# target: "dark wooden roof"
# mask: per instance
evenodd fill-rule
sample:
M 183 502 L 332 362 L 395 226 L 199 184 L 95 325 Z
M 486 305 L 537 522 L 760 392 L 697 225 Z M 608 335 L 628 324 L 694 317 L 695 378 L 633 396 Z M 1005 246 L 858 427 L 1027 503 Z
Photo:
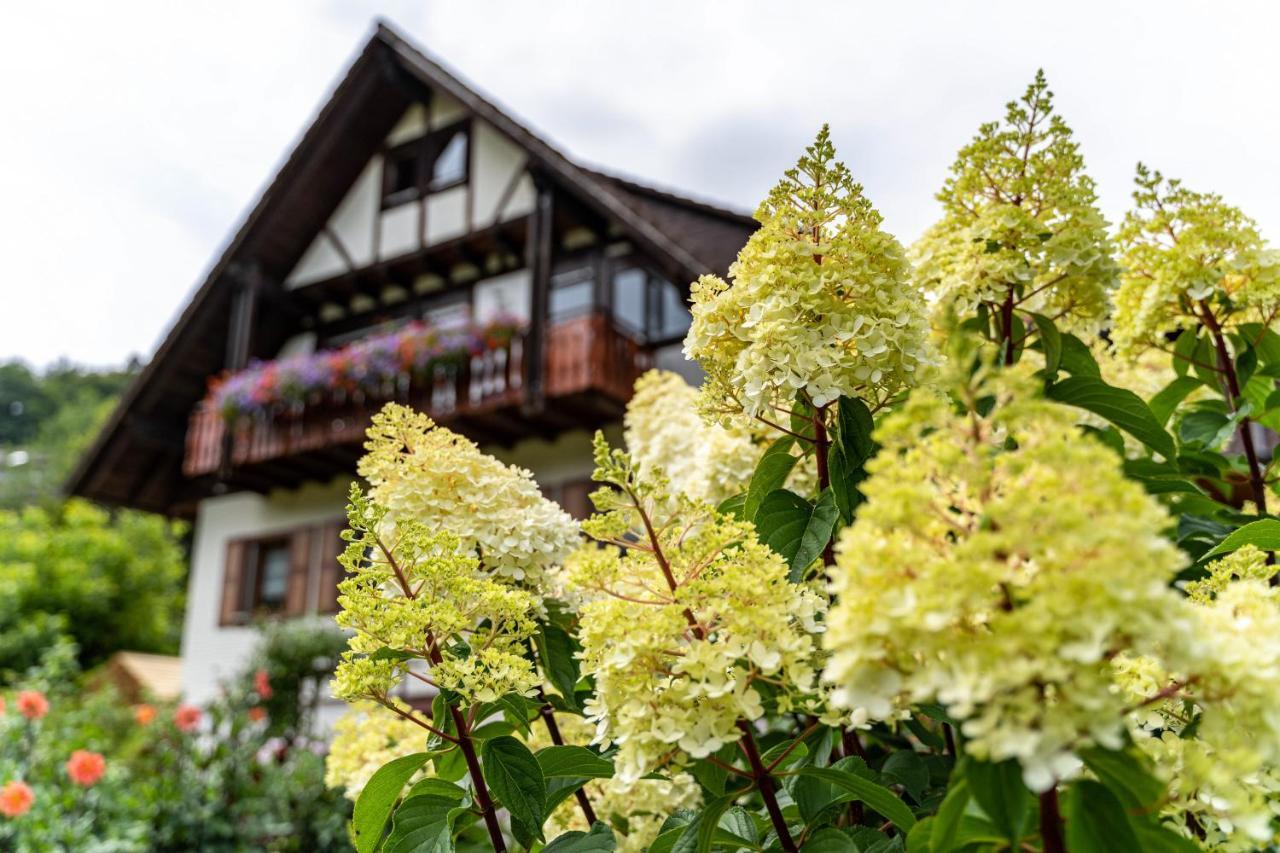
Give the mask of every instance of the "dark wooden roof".
M 105 503 L 187 516 L 208 487 L 185 482 L 180 471 L 188 415 L 205 393 L 208 379 L 224 368 L 234 276 L 251 263 L 270 281 L 283 281 L 404 111 L 429 90 L 443 91 L 526 150 L 531 167 L 599 216 L 612 223 L 660 263 L 673 280 L 687 282 L 706 272 L 723 272 L 755 225 L 745 215 L 583 168 L 386 25 L 379 24 L 269 185 L 243 220 L 145 368 L 135 380 L 67 482 L 66 491 Z M 268 323 L 265 337 L 254 344 L 271 353 L 294 331 L 290 323 Z

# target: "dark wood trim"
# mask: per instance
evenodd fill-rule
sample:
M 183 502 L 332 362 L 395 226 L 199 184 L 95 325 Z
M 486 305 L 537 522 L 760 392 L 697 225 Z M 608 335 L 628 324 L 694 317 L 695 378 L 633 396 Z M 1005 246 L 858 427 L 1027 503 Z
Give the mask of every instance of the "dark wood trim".
M 490 225 L 496 225 L 503 221 L 503 215 L 510 204 L 520 183 L 528 173 L 527 168 L 518 168 L 506 185 L 500 198 Z
M 321 234 L 328 239 L 347 267 L 349 273 L 357 270 L 358 266 L 344 243 L 338 234 L 327 224 L 321 228 Z
M 545 181 L 538 181 L 534 212 L 529 219 L 529 235 L 526 245 L 527 265 L 531 271 L 531 312 L 529 333 L 526 339 L 525 363 L 527 396 L 525 406 L 528 411 L 537 412 L 546 406 L 543 386 L 545 351 L 545 330 L 548 322 L 550 281 L 553 264 L 554 197 L 552 187 Z

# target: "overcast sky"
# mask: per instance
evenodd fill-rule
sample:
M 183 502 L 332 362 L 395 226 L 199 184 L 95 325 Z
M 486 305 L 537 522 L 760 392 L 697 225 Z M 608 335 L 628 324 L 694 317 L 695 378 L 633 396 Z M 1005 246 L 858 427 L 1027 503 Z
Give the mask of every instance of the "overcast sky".
M 827 120 L 840 153 L 903 242 L 913 240 L 938 212 L 932 197 L 957 149 L 1044 66 L 1061 112 L 1075 129 L 1111 220 L 1125 211 L 1134 164 L 1139 159 L 1240 205 L 1280 241 L 1280 52 L 1274 49 L 1280 6 L 1272 3 L 1074 2 L 747 3 L 646 0 L 642 2 L 291 2 L 143 3 L 4 4 L 0 26 L 0 359 L 17 356 L 42 366 L 62 356 L 93 365 L 118 364 L 133 353 L 148 357 L 222 246 L 381 15 L 572 155 L 616 171 L 748 210 Z

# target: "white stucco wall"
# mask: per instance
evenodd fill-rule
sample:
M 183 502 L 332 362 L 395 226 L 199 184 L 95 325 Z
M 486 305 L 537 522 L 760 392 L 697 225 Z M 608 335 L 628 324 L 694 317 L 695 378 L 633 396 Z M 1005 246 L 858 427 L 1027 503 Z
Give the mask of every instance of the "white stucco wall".
M 184 701 L 205 703 L 215 696 L 220 681 L 241 673 L 257 640 L 253 627 L 219 625 L 227 547 L 231 539 L 268 535 L 310 525 L 318 525 L 341 516 L 350 480 L 343 478 L 327 484 L 311 484 L 294 491 L 279 491 L 266 496 L 244 492 L 209 498 L 200 503 L 194 527 L 188 595 L 182 642 Z M 510 448 L 489 450 L 505 462 L 530 469 L 539 482 L 550 485 L 591 476 L 591 433 L 577 429 L 550 441 L 531 439 Z M 318 601 L 318 589 L 308 589 L 308 602 Z M 322 720 L 333 718 L 336 709 L 323 711 Z M 619 441 L 619 429 L 610 430 L 610 440 Z
M 359 268 L 458 237 L 471 229 L 479 229 L 530 213 L 536 195 L 527 171 L 526 152 L 493 127 L 477 119 L 472 122 L 469 148 L 470 178 L 466 185 L 381 210 L 383 156 L 374 155 L 328 220 L 326 232 L 318 234 L 286 279 L 286 287 L 300 287 L 342 274 L 348 268 L 344 254 Z M 429 110 L 420 105 L 410 106 L 386 138 L 387 147 L 402 144 L 464 118 L 467 112 L 460 104 L 442 96 L 435 98 Z

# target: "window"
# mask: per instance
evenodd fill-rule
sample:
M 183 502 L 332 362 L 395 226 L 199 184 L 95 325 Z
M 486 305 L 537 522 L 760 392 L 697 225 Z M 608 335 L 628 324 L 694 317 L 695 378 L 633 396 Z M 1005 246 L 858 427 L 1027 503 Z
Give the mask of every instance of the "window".
M 416 200 L 430 193 L 439 192 L 466 183 L 469 177 L 469 125 L 465 122 L 461 122 L 407 142 L 387 152 L 384 158 L 382 204 L 383 209 Z
M 642 269 L 633 267 L 615 272 L 612 278 L 612 304 L 614 318 L 620 326 L 633 333 L 641 336 L 645 334 L 646 297 L 648 278 L 647 273 Z
M 428 191 L 438 191 L 465 182 L 467 175 L 468 134 L 465 128 L 457 128 L 443 143 L 432 164 Z
M 284 609 L 288 591 L 292 552 L 291 541 L 288 537 L 254 543 L 250 555 L 251 582 L 246 585 L 247 599 L 244 603 L 244 609 L 251 613 L 264 612 L 278 612 Z
M 593 264 L 564 271 L 553 275 L 550 282 L 549 303 L 548 309 L 550 322 L 555 322 L 588 313 L 594 305 L 595 266 Z
M 640 267 L 626 266 L 614 271 L 611 281 L 611 303 L 614 320 L 622 328 L 643 341 L 666 342 L 683 336 L 691 324 L 691 315 L 683 291 L 673 283 L 652 274 Z

